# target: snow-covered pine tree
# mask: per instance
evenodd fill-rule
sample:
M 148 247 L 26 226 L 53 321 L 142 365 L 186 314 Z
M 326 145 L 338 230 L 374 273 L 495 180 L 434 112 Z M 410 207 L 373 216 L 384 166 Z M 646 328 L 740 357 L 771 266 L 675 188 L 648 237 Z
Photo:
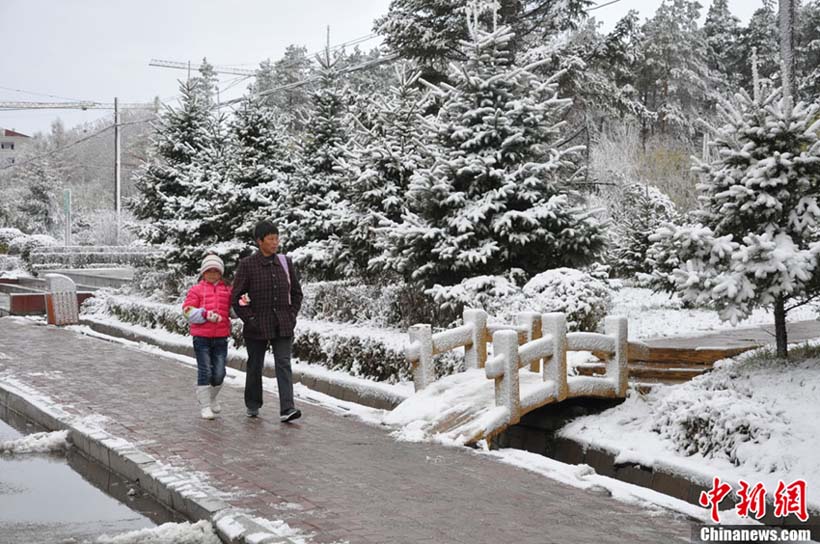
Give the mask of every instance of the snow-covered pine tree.
M 737 69 L 746 62 L 738 53 L 738 40 L 741 31 L 739 19 L 730 12 L 728 5 L 728 0 L 714 0 L 708 10 L 703 29 L 707 47 L 707 64 L 712 71 L 721 75 L 724 81 L 737 84 Z
M 368 276 L 381 269 L 388 268 L 382 260 L 376 228 L 399 224 L 407 207 L 406 196 L 410 178 L 424 163 L 421 122 L 424 104 L 418 81 L 421 72 L 412 72 L 406 64 L 395 68 L 395 84 L 390 90 L 390 94 L 374 102 L 373 112 L 366 125 L 358 122 L 359 129 L 348 147 L 347 157 L 341 162 L 345 181 L 345 192 L 351 203 L 352 226 L 342 237 L 346 261 L 354 265 L 345 272 L 361 276 Z M 368 266 L 373 259 L 373 267 Z
M 56 234 L 58 223 L 60 219 L 60 201 L 58 195 L 63 182 L 59 178 L 57 173 L 47 159 L 39 159 L 26 164 L 20 173 L 20 178 L 16 181 L 24 187 L 22 197 L 18 204 L 15 225 L 30 234 Z
M 799 6 L 799 14 L 796 20 L 798 25 L 796 39 L 798 96 L 805 101 L 816 100 L 820 95 L 820 0 L 811 0 Z
M 224 236 L 219 252 L 226 264 L 235 263 L 241 250 L 251 243 L 254 226 L 258 221 L 276 216 L 284 208 L 289 179 L 293 176 L 299 161 L 297 154 L 297 146 L 287 134 L 277 115 L 277 110 L 267 104 L 266 100 L 249 95 L 245 97 L 229 123 L 227 150 L 225 159 L 226 181 L 220 188 L 223 194 L 219 206 L 224 225 L 221 231 Z
M 820 248 L 820 150 L 818 106 L 799 103 L 792 108 L 776 92 L 758 104 L 744 92 L 736 96 L 737 104 L 723 103 L 720 109 L 727 124 L 715 130 L 712 147 L 717 152 L 711 164 L 696 160 L 696 171 L 703 175 L 699 189 L 702 206 L 698 214 L 703 225 L 666 232 L 666 236 L 676 240 L 682 265 L 677 272 L 677 285 L 685 301 L 716 306 L 722 318 L 734 322 L 746 316 L 756 307 L 774 308 L 778 356 L 787 355 L 785 320 L 787 311 L 808 299 L 820 295 L 820 272 L 816 269 Z
M 448 75 L 453 85 L 444 84 L 436 90 L 442 94 L 443 104 L 436 118 L 429 120 L 429 145 L 432 155 L 432 166 L 420 169 L 411 180 L 410 195 L 411 209 L 401 224 L 385 231 L 390 245 L 390 262 L 394 269 L 410 278 L 431 285 L 438 283 L 452 285 L 470 276 L 500 274 L 515 268 L 523 269 L 529 277 L 551 268 L 589 261 L 603 245 L 603 231 L 591 212 L 583 207 L 581 198 L 569 188 L 583 170 L 577 163 L 580 147 L 561 148 L 562 127 L 561 116 L 572 102 L 557 96 L 558 73 L 546 81 L 532 74 L 536 65 L 516 66 L 507 49 L 513 34 L 508 27 L 499 27 L 490 32 L 480 31 L 476 11 L 468 19 L 471 41 L 463 43 L 466 64 L 452 64 Z
M 693 133 L 696 122 L 709 103 L 709 89 L 716 86 L 706 61 L 707 47 L 697 23 L 702 5 L 695 0 L 663 0 L 654 17 L 648 20 L 643 27 L 642 56 L 643 60 L 636 86 L 648 109 L 657 113 L 657 122 L 652 126 L 644 126 L 644 134 L 657 130 L 664 134 L 675 133 L 689 136 Z
M 347 108 L 350 98 L 339 72 L 340 56 L 333 58 L 327 50 L 324 55 L 317 56 L 319 81 L 316 88 L 311 95 L 312 109 L 302 137 L 302 165 L 292 177 L 281 219 L 284 226 L 284 247 L 307 272 L 315 277 L 332 278 L 349 264 L 341 261 L 342 249 L 340 236 L 350 228 L 350 218 L 347 211 L 348 203 L 343 194 L 342 176 L 338 170 L 340 158 L 348 138 Z
M 665 223 L 677 223 L 681 219 L 672 200 L 657 188 L 645 184 L 635 183 L 628 183 L 618 188 L 619 193 L 615 198 L 615 204 L 610 207 L 611 217 L 611 264 L 615 273 L 621 276 L 630 276 L 640 273 L 652 273 L 652 268 L 647 261 L 647 252 L 652 244 L 649 237 Z
M 202 246 L 209 244 L 219 226 L 210 224 L 213 215 L 214 196 L 207 189 L 219 186 L 222 179 L 220 168 L 224 138 L 221 127 L 221 119 L 212 111 L 214 83 L 211 72 L 206 67 L 203 77 L 192 78 L 180 83 L 181 100 L 178 108 L 167 106 L 159 117 L 149 159 L 139 173 L 135 184 L 138 194 L 129 202 L 136 218 L 142 220 L 136 230 L 139 238 L 151 244 L 165 247 L 167 251 L 157 264 L 181 274 L 190 274 L 196 271 L 198 261 L 202 258 Z
M 752 57 L 752 50 L 756 49 L 759 62 L 760 77 L 772 80 L 779 85 L 779 46 L 777 17 L 770 5 L 765 4 L 754 12 L 747 25 L 741 32 L 737 43 L 738 51 L 738 57 L 743 60 L 736 68 L 736 74 L 739 79 L 739 87 L 746 89 L 753 88 L 753 78 L 750 64 L 746 61 Z

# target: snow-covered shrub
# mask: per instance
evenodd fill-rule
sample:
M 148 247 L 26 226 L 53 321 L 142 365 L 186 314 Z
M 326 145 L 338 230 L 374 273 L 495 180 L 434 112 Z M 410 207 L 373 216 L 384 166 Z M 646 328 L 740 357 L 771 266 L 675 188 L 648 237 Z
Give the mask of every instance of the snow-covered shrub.
M 23 236 L 15 238 L 9 243 L 8 249 L 8 253 L 20 255 L 24 260 L 28 261 L 31 252 L 35 249 L 41 247 L 56 246 L 60 243 L 50 236 L 42 234 L 29 235 L 23 234 Z
M 0 254 L 0 272 L 4 271 L 19 270 L 24 268 L 23 264 L 21 260 L 18 256 L 10 255 Z
M 555 312 L 566 313 L 568 329 L 573 330 L 595 331 L 612 306 L 612 295 L 607 282 L 596 278 L 587 273 L 572 268 L 558 268 L 537 274 L 522 289 L 526 306 L 523 310 L 532 310 L 540 313 Z
M 303 284 L 304 299 L 302 304 L 301 315 L 308 318 L 343 322 L 366 323 L 381 327 L 392 327 L 405 328 L 417 323 L 431 323 L 435 325 L 445 325 L 451 321 L 441 321 L 442 310 L 435 300 L 420 287 L 398 281 L 389 285 L 370 285 L 349 280 L 313 282 Z
M 464 308 L 470 308 L 483 309 L 496 320 L 507 322 L 512 321 L 515 313 L 524 305 L 520 288 L 504 276 L 490 276 L 486 275 L 465 279 L 456 285 L 448 286 L 436 285 L 426 291 L 449 317 L 451 325 L 460 318 Z
M 141 246 L 56 246 L 52 247 L 39 247 L 32 250 L 28 260 L 31 266 L 37 269 L 52 268 L 82 268 L 98 266 L 141 266 L 146 265 L 159 254 L 156 248 Z
M 656 229 L 669 222 L 679 222 L 678 213 L 671 199 L 655 187 L 643 184 L 629 183 L 621 187 L 610 210 L 612 227 L 611 232 L 611 261 L 615 272 L 619 277 L 630 276 L 636 273 L 650 273 L 653 269 L 647 261 L 647 253 L 652 244 L 650 237 Z
M 762 395 L 757 394 L 755 383 L 759 381 L 772 381 L 772 376 L 783 372 L 777 370 L 777 366 L 785 363 L 775 361 L 769 352 L 768 357 L 757 354 L 744 355 L 739 361 L 730 360 L 717 367 L 713 372 L 702 375 L 682 387 L 670 388 L 664 398 L 654 409 L 655 415 L 652 430 L 671 440 L 678 450 L 688 455 L 700 454 L 708 458 L 724 458 L 736 465 L 748 462 L 742 445 L 746 443 L 762 444 L 774 434 L 779 434 L 789 426 L 783 415 L 774 409 L 774 403 Z M 767 471 L 773 467 L 762 467 Z
M 666 223 L 657 228 L 648 238 L 650 244 L 646 252 L 645 262 L 647 269 L 646 273 L 640 272 L 636 273 L 636 279 L 639 286 L 650 288 L 655 291 L 673 293 L 677 290 L 677 286 L 674 272 L 681 266 L 681 260 L 679 254 L 681 232 L 684 228 L 671 223 Z
M 12 240 L 24 236 L 24 234 L 19 230 L 15 228 L 0 228 L 0 253 L 7 253 Z

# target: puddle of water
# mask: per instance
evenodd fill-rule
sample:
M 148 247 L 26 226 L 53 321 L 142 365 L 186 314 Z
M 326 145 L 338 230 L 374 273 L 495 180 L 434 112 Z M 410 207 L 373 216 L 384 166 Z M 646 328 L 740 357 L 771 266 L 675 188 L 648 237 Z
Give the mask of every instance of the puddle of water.
M 147 528 L 166 522 L 184 520 L 151 499 L 140 494 L 134 497 L 127 495 L 132 486 L 97 463 L 91 461 L 72 449 L 66 453 L 46 455 L 38 454 L 0 455 L 0 540 L 11 542 L 76 543 L 91 541 L 103 534 L 114 535 L 122 532 Z M 27 434 L 44 430 L 13 416 L 13 412 L 0 410 L 0 415 L 14 425 L 16 429 L 0 419 L 0 441 L 14 440 Z

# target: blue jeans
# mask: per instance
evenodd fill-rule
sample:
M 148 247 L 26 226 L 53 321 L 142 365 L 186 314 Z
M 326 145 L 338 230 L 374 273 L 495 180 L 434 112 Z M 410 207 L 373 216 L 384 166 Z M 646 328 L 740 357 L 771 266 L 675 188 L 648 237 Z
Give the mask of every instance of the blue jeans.
M 226 372 L 225 368 L 227 355 L 228 342 L 227 337 L 212 338 L 195 336 L 193 339 L 193 344 L 197 362 L 197 385 L 202 386 L 207 385 L 218 386 L 222 384 L 224 380 Z

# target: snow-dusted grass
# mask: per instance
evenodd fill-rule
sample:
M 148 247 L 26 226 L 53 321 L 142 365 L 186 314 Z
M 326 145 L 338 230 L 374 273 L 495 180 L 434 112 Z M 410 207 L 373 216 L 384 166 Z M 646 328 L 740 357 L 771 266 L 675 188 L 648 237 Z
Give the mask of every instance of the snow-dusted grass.
M 617 462 L 637 463 L 683 474 L 700 481 L 709 481 L 716 476 L 736 486 L 741 478 L 753 484 L 760 481 L 773 493 L 779 480 L 789 483 L 799 478 L 806 480 L 809 490 L 820 488 L 820 465 L 817 461 L 820 442 L 820 349 L 816 347 L 793 349 L 789 361 L 775 359 L 769 350 L 760 350 L 718 363 L 714 371 L 681 385 L 656 387 L 647 395 L 631 394 L 623 404 L 598 415 L 579 418 L 562 429 L 560 435 L 582 443 L 601 447 L 615 453 Z M 808 492 L 809 506 L 820 510 L 820 496 Z
M 95 544 L 221 544 L 221 541 L 214 531 L 210 522 L 205 519 L 192 524 L 188 522 L 178 523 L 166 523 L 154 528 L 132 531 L 113 536 L 103 535 L 95 540 Z
M 626 316 L 629 321 L 629 339 L 645 339 L 672 336 L 685 336 L 702 334 L 732 327 L 728 322 L 721 321 L 716 311 L 703 308 L 684 309 L 679 297 L 661 293 L 655 293 L 648 289 L 633 287 L 623 287 L 613 292 L 613 307 L 609 314 Z M 749 318 L 738 323 L 738 327 L 747 327 L 761 325 L 773 326 L 774 322 L 773 314 L 770 310 L 756 309 Z M 794 321 L 814 319 L 818 318 L 818 308 L 813 305 L 805 305 L 794 310 L 788 314 L 788 321 Z
M 60 452 L 64 451 L 70 447 L 67 430 L 35 433 L 13 440 L 4 442 L 0 442 L 0 453 L 13 454 L 41 453 Z

